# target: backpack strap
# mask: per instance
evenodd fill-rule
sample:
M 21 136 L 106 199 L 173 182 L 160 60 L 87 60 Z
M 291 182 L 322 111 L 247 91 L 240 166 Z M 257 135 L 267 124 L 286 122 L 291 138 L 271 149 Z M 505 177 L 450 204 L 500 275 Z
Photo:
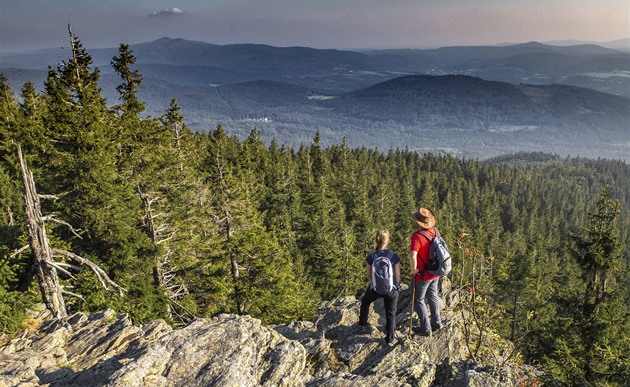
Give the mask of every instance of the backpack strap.
M 428 235 L 425 231 L 418 231 L 419 234 L 424 236 L 429 242 L 432 242 L 433 238 Z
M 388 251 L 387 254 L 384 255 L 391 261 L 392 258 L 394 254 L 395 253 L 391 250 L 386 250 Z M 374 261 L 377 257 L 376 250 L 369 253 L 368 256 L 372 256 L 373 258 L 372 260 Z
M 436 236 L 437 237 L 441 237 L 439 230 L 437 228 L 433 227 L 433 230 L 435 234 L 435 237 L 433 237 L 433 238 L 428 235 L 425 231 L 421 230 L 417 231 L 418 233 L 422 235 L 426 238 L 427 238 L 431 243 Z
M 433 238 L 423 230 L 419 230 L 418 233 L 425 237 L 429 242 L 429 243 L 433 243 L 432 242 L 434 238 Z M 419 251 L 418 252 L 418 256 L 420 256 L 422 263 L 423 261 L 424 266 L 428 265 L 428 261 L 429 259 L 428 257 L 426 263 L 422 258 Z M 434 228 L 434 230 L 435 230 L 437 231 L 438 230 Z M 436 235 L 437 237 L 437 234 Z

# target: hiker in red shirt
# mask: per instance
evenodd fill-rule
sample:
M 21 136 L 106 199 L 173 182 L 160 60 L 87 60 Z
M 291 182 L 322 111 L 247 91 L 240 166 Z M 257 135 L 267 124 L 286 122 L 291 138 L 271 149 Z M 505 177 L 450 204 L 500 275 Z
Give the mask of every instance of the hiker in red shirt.
M 418 227 L 418 231 L 414 232 L 411 238 L 409 258 L 412 276 L 412 286 L 415 286 L 415 307 L 419 317 L 420 325 L 413 330 L 423 336 L 431 336 L 432 331 L 438 330 L 442 328 L 442 323 L 440 315 L 440 303 L 438 295 L 438 288 L 439 276 L 430 274 L 427 271 L 431 240 L 421 234 L 419 231 L 423 231 L 432 238 L 436 236 L 436 230 L 434 227 L 436 223 L 435 215 L 431 209 L 421 207 L 411 214 Z M 427 311 L 427 304 L 428 302 L 431 314 L 430 320 Z M 414 317 L 410 315 L 410 320 Z

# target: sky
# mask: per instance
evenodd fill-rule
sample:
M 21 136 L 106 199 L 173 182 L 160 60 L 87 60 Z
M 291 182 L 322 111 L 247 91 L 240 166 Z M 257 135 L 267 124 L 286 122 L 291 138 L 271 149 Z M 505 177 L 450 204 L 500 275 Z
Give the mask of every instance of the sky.
M 488 45 L 534 41 L 545 42 L 569 40 L 592 42 L 606 42 L 630 37 L 630 0 L 520 0 L 295 0 L 214 0 L 204 1 L 59 0 L 0 0 L 0 53 L 29 51 L 44 48 L 58 48 L 68 44 L 68 23 L 87 49 L 117 47 L 122 43 L 131 45 L 155 40 L 162 37 L 181 38 L 217 44 L 256 43 L 278 46 L 303 46 L 317 48 L 351 49 L 430 48 L 458 45 Z

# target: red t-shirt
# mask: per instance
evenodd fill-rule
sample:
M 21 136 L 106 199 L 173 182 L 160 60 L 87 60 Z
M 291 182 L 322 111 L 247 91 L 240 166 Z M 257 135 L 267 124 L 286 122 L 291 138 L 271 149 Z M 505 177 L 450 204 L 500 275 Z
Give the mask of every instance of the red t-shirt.
M 416 275 L 415 280 L 420 280 L 427 281 L 438 278 L 440 276 L 427 273 L 429 272 L 424 272 L 425 265 L 427 264 L 430 251 L 430 247 L 431 241 L 417 231 L 411 236 L 410 251 L 415 251 L 419 254 L 415 255 L 417 260 L 416 266 L 419 271 Z M 430 229 L 423 229 L 423 231 L 433 238 L 436 234 L 435 227 Z

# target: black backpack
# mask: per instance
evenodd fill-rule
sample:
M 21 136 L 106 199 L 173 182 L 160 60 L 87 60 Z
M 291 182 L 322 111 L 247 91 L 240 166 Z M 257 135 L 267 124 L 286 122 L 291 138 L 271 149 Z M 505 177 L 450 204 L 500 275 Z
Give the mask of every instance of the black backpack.
M 390 259 L 393 257 L 393 251 L 389 250 L 386 255 L 376 255 L 372 265 L 372 289 L 377 293 L 383 295 L 388 294 L 395 289 L 394 280 L 393 266 Z
M 428 264 L 425 269 L 429 274 L 443 276 L 448 275 L 451 271 L 451 256 L 445 241 L 441 236 L 438 230 L 434 227 L 435 233 L 435 237 L 431 238 L 428 234 L 423 231 L 418 232 L 425 237 L 431 242 Z

